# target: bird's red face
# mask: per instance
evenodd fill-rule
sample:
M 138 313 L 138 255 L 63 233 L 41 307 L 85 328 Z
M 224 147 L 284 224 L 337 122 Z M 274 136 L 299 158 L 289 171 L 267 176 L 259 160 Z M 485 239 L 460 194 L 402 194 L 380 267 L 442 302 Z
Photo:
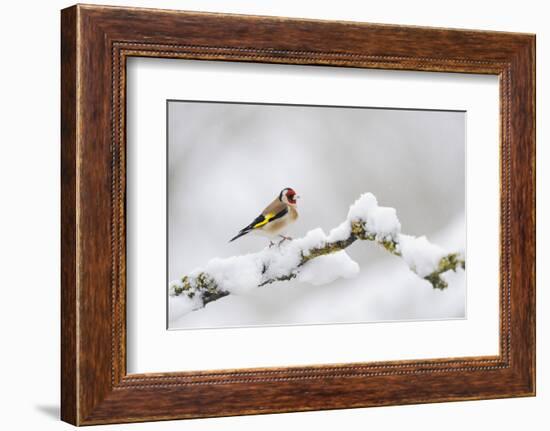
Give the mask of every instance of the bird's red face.
M 291 205 L 296 205 L 297 201 L 299 197 L 296 193 L 292 188 L 285 188 L 282 194 L 286 202 Z

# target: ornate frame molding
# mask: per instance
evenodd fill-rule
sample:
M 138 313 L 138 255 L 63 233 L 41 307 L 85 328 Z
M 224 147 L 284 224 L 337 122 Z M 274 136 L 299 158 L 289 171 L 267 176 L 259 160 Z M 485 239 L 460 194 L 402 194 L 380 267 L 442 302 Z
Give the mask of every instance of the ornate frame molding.
M 90 424 L 383 405 L 534 395 L 535 369 L 535 244 L 534 35 L 286 19 L 78 5 L 62 10 L 62 419 L 74 424 Z M 256 369 L 126 375 L 125 197 L 126 59 L 133 56 L 391 69 L 494 74 L 500 77 L 501 133 L 501 199 L 500 352 L 499 356 Z M 307 42 L 307 35 L 315 35 L 317 41 Z

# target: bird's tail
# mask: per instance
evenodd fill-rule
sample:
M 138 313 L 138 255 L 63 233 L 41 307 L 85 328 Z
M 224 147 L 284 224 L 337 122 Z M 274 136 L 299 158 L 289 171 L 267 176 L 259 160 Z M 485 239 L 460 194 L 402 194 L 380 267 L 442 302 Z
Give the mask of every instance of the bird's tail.
M 235 236 L 231 239 L 228 241 L 231 242 L 245 235 L 251 231 L 253 229 L 243 229 Z

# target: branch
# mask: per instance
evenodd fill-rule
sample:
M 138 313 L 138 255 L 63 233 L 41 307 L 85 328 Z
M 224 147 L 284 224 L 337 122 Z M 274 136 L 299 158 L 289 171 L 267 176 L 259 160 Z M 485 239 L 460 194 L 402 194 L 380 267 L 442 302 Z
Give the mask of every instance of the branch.
M 170 283 L 169 290 L 171 296 L 185 296 L 187 300 L 187 312 L 202 308 L 208 303 L 219 299 L 232 293 L 239 293 L 276 282 L 296 279 L 313 284 L 325 284 L 341 277 L 348 278 L 355 276 L 359 271 L 359 266 L 343 251 L 357 240 L 376 242 L 390 253 L 403 259 L 410 269 L 437 289 L 445 289 L 448 283 L 440 276 L 450 270 L 455 271 L 459 268 L 465 269 L 465 261 L 460 252 L 448 253 L 438 246 L 430 243 L 425 237 L 414 237 L 400 233 L 401 227 L 394 208 L 379 207 L 374 195 L 366 192 L 350 208 L 346 220 L 327 235 L 320 228 L 310 231 L 302 238 L 286 242 L 279 246 L 267 247 L 256 253 L 222 259 L 216 258 L 207 263 L 205 268 L 196 270 L 179 280 Z

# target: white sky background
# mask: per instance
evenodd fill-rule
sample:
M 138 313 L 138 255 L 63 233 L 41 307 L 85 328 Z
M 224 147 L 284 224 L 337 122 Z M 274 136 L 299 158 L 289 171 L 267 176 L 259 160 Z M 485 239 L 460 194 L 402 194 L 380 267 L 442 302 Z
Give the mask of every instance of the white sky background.
M 344 220 L 349 206 L 364 192 L 374 192 L 380 205 L 395 207 L 404 233 L 427 236 L 429 240 L 451 250 L 465 249 L 465 113 L 459 112 L 204 103 L 169 102 L 169 164 L 168 168 L 169 280 L 176 279 L 216 257 L 224 257 L 257 251 L 266 245 L 266 239 L 249 235 L 231 243 L 227 242 L 238 230 L 246 225 L 285 187 L 293 187 L 301 197 L 298 206 L 300 217 L 290 231 L 295 237 L 319 226 L 327 232 Z M 170 328 L 360 322 L 386 320 L 465 318 L 465 278 L 462 274 L 452 275 L 448 290 L 438 291 L 409 271 L 403 261 L 372 243 L 357 242 L 346 250 L 361 267 L 359 278 L 334 282 L 326 286 L 311 286 L 295 281 L 278 283 L 262 288 L 250 294 L 223 298 L 183 317 L 177 314 L 177 301 L 170 301 Z

